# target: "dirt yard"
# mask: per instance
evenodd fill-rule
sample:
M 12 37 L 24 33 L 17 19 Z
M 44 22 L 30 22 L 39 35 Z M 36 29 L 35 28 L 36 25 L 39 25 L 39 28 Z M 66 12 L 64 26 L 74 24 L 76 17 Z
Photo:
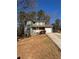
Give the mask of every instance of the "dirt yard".
M 36 35 L 38 36 L 29 37 L 31 38 L 26 38 L 22 40 L 18 41 L 17 46 L 17 57 L 20 57 L 20 59 L 61 59 L 61 52 L 59 48 L 54 44 L 52 40 L 47 37 L 47 35 Z

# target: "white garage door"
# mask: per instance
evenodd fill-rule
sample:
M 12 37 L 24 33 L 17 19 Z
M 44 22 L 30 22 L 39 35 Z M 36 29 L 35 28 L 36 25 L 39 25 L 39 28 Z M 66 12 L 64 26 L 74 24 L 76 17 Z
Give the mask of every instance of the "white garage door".
M 52 33 L 52 28 L 45 28 L 46 33 Z

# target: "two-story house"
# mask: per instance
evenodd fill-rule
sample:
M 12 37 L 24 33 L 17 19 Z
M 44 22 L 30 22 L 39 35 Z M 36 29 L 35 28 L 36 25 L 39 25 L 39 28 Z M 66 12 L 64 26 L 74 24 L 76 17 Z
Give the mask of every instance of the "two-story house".
M 44 34 L 51 33 L 52 33 L 52 25 L 48 24 L 47 25 L 45 21 L 27 21 L 25 29 L 25 34 L 27 34 L 28 36 L 28 34 L 32 35 L 36 35 L 41 33 L 42 32 L 46 33 Z

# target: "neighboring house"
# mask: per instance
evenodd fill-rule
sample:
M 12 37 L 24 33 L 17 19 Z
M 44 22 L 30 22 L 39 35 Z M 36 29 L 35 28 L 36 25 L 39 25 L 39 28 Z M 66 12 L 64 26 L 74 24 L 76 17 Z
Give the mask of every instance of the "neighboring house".
M 25 29 L 25 33 L 26 35 L 30 34 L 31 35 L 43 34 L 46 33 L 44 34 L 51 33 L 52 33 L 52 25 L 46 24 L 45 21 L 27 21 Z

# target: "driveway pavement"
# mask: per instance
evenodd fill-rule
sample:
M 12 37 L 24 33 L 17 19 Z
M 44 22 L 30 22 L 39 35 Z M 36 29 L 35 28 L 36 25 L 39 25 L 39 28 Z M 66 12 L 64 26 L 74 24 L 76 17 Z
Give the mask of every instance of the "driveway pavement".
M 61 34 L 59 33 L 51 33 L 47 34 L 49 38 L 51 38 L 56 45 L 61 49 Z

